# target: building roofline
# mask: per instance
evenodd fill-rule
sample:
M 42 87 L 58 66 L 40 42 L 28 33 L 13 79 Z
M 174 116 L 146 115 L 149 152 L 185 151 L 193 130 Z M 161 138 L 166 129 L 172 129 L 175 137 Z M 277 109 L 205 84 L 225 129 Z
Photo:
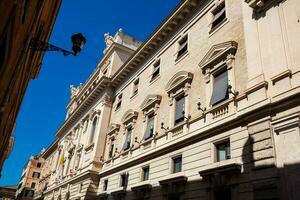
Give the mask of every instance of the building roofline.
M 165 38 L 169 35 L 179 22 L 181 22 L 184 18 L 183 16 L 190 12 L 197 4 L 201 0 L 182 0 L 171 12 L 160 24 L 150 35 L 135 52 L 120 68 L 115 74 L 112 78 L 104 77 L 100 77 L 100 79 L 95 87 L 102 88 L 101 92 L 105 86 L 108 85 L 115 87 L 120 83 L 133 68 L 140 65 L 141 61 L 145 59 L 148 54 L 164 40 L 161 37 Z M 83 113 L 83 109 L 87 108 L 93 101 L 100 92 L 96 92 L 96 94 L 92 94 L 96 91 L 93 91 L 88 94 L 88 97 L 83 100 L 84 102 L 79 106 L 76 109 L 62 124 L 56 132 L 56 136 L 59 137 L 63 135 L 64 131 L 68 129 L 73 122 Z M 85 84 L 89 85 L 95 81 L 90 81 L 97 77 L 96 74 L 99 73 L 99 67 L 96 68 Z M 78 96 L 80 96 L 86 92 L 81 91 Z

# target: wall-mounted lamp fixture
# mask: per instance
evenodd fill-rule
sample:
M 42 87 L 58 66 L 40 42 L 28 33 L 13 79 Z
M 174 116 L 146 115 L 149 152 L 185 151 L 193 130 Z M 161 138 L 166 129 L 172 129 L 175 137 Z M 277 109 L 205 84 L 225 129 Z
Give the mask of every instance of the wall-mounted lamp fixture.
M 235 98 L 239 93 L 240 92 L 236 91 L 233 90 L 231 85 L 228 85 L 227 90 L 228 88 L 228 92 L 229 94 L 233 94 Z
M 197 109 L 203 111 L 201 112 L 205 112 L 206 111 L 206 107 L 203 107 L 202 109 L 201 104 L 199 101 L 197 104 L 197 107 L 198 105 Z
M 35 51 L 58 51 L 62 52 L 64 56 L 72 55 L 76 56 L 81 50 L 83 46 L 86 42 L 86 38 L 80 33 L 78 33 L 71 36 L 72 46 L 72 48 L 73 52 L 71 52 L 62 48 L 56 46 L 42 41 L 35 37 L 36 38 L 32 38 L 29 45 L 30 45 L 30 49 L 34 50 Z
M 165 130 L 166 131 L 170 130 L 169 129 L 169 127 L 164 127 L 164 122 L 161 122 L 161 129 Z
M 105 161 L 102 155 L 101 157 L 100 155 L 100 159 L 99 159 L 101 163 L 104 163 Z
M 138 141 L 138 137 L 135 137 L 135 142 L 139 144 L 139 146 L 142 142 L 143 141 Z
M 116 155 L 116 154 L 120 154 L 120 153 L 116 147 L 114 153 L 113 157 L 117 156 Z
M 191 115 L 189 113 L 186 117 L 185 115 L 185 111 L 182 111 L 183 116 L 184 118 L 187 122 L 191 119 Z

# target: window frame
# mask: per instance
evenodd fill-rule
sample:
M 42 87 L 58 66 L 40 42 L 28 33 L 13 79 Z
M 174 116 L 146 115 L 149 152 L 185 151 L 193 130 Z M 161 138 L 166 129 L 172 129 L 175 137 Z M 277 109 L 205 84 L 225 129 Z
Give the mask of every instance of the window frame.
M 137 95 L 139 90 L 139 82 L 140 82 L 139 78 L 137 78 L 133 81 L 132 92 L 131 98 Z
M 183 132 L 187 134 L 188 128 L 187 122 L 185 119 L 184 122 L 185 123 L 175 124 L 175 99 L 179 97 L 180 95 L 184 95 L 185 99 L 185 103 L 184 108 L 186 117 L 188 115 L 190 111 L 189 106 L 190 97 L 189 96 L 191 85 L 193 78 L 193 74 L 189 72 L 185 71 L 179 71 L 170 79 L 166 86 L 166 90 L 168 94 L 169 98 L 169 104 L 170 108 L 169 117 L 169 125 L 170 129 L 178 127 L 182 125 L 186 124 L 186 126 L 183 126 Z M 169 133 L 171 132 L 170 130 Z
M 116 108 L 115 106 L 115 111 L 119 110 L 121 108 L 122 104 L 122 98 L 123 94 L 122 93 L 118 95 L 117 96 L 116 100 L 117 98 Z
M 175 60 L 177 61 L 189 52 L 189 39 L 188 34 L 185 34 L 179 38 L 177 42 L 177 48 L 175 56 Z M 181 52 L 184 48 L 185 50 L 182 52 Z
M 141 168 L 141 181 L 143 182 L 144 181 L 148 181 L 150 178 L 150 167 L 151 166 L 147 165 Z M 147 169 L 147 173 L 148 173 L 146 177 L 148 178 L 145 178 L 145 173 L 146 175 L 145 170 L 146 169 Z
M 178 125 L 184 122 L 184 120 L 185 116 L 182 114 L 182 110 L 180 114 L 183 115 L 180 118 L 176 119 L 177 113 L 177 104 L 182 98 L 183 100 L 183 105 L 180 107 L 183 107 L 183 111 L 185 112 L 186 108 L 185 109 L 186 99 L 185 99 L 186 97 L 182 91 L 181 93 L 177 94 L 175 98 L 174 96 L 174 105 L 175 103 L 174 110 L 174 126 Z
M 36 185 L 36 183 L 34 182 L 32 182 L 30 188 L 35 189 Z
M 35 178 L 39 179 L 40 177 L 40 173 L 38 172 L 33 172 L 32 174 L 32 178 Z M 35 176 L 35 174 L 38 174 L 36 178 Z
M 103 181 L 103 185 L 102 189 L 103 191 L 107 191 L 108 187 L 108 179 L 106 179 Z
M 152 64 L 153 68 L 150 81 L 151 82 L 160 76 L 160 70 L 161 60 L 159 59 L 156 61 L 155 61 L 153 65 Z
M 99 119 L 98 120 L 99 116 L 97 115 L 96 114 L 93 118 L 93 120 L 90 120 L 91 124 L 91 128 L 90 133 L 88 139 L 88 144 L 90 144 L 94 143 L 95 137 L 96 132 L 98 127 L 98 123 Z M 95 125 L 94 123 L 95 121 Z
M 125 151 L 129 150 L 132 144 L 133 129 L 132 125 L 127 125 L 129 126 L 125 127 L 125 135 L 124 133 L 125 137 L 123 143 L 122 150 Z M 126 141 L 127 143 L 127 144 L 126 148 L 124 148 Z M 128 137 L 128 134 L 130 130 L 130 137 Z M 128 145 L 128 141 L 129 139 L 129 143 Z
M 155 130 L 154 132 L 155 128 L 155 121 L 156 117 L 155 117 L 156 115 L 154 111 L 152 111 L 146 114 L 146 124 L 143 137 L 143 141 L 144 139 L 145 141 L 150 139 L 154 136 Z M 152 133 L 148 134 L 151 136 L 145 137 L 145 136 L 148 130 L 149 120 L 151 116 L 153 122 Z M 150 127 L 150 129 L 149 132 L 151 129 Z
M 209 103 L 210 107 L 213 107 L 229 99 L 230 98 L 228 90 L 229 82 L 229 73 L 227 67 L 228 66 L 224 63 L 223 65 L 219 66 L 216 70 L 211 73 L 211 85 L 212 89 L 211 90 L 210 99 Z M 216 77 L 218 77 L 224 73 L 227 73 L 227 85 L 225 93 L 226 93 L 224 98 L 217 101 L 213 103 L 211 103 L 213 95 L 214 95 L 215 85 L 216 85 L 215 83 Z
M 226 4 L 225 0 L 221 0 L 223 1 L 216 1 L 216 2 L 211 11 L 211 15 L 212 17 L 210 25 L 210 33 L 217 29 L 219 27 L 226 21 L 227 21 L 227 13 Z M 225 15 L 224 16 L 224 17 L 221 16 Z M 216 22 L 218 23 L 215 23 Z
M 108 158 L 111 159 L 112 159 L 114 155 L 115 143 L 115 139 L 116 138 L 112 137 L 110 139 L 109 137 L 110 143 L 109 143 Z
M 223 68 L 223 69 L 227 70 L 228 76 L 228 84 L 232 85 L 232 90 L 235 90 L 235 79 L 234 75 L 235 61 L 235 55 L 237 51 L 238 45 L 238 43 L 234 41 L 228 41 L 222 43 L 216 44 L 211 47 L 202 59 L 199 64 L 198 64 L 201 69 L 204 76 L 205 85 L 205 89 L 206 97 L 204 104 L 206 108 L 210 108 L 215 107 L 210 105 L 210 101 L 213 90 L 213 75 Z M 229 94 L 229 99 L 230 99 L 235 96 L 233 94 Z M 216 104 L 216 106 L 217 106 L 221 104 Z
M 172 166 L 171 170 L 171 174 L 174 174 L 179 173 L 183 171 L 183 161 L 182 163 L 183 159 L 182 154 L 174 156 L 171 158 L 171 168 Z M 180 158 L 180 171 L 176 171 L 176 165 L 175 160 Z
M 128 186 L 128 182 L 129 174 L 127 173 L 122 173 L 124 174 L 120 174 L 120 182 L 119 186 L 125 188 Z
M 38 162 L 37 164 L 37 168 L 41 168 L 42 167 L 42 163 Z
M 220 162 L 228 160 L 232 159 L 231 158 L 231 147 L 230 138 L 225 138 L 227 139 L 224 139 L 220 141 L 215 142 L 214 145 L 215 158 L 214 161 L 216 162 Z M 217 148 L 221 145 L 225 145 L 225 155 L 225 159 L 223 159 L 221 160 L 219 156 L 219 148 Z M 229 150 L 228 152 L 226 148 L 229 148 Z M 228 145 L 227 147 L 226 145 L 227 143 Z M 229 155 L 227 154 L 229 151 Z M 229 156 L 228 158 L 226 157 Z

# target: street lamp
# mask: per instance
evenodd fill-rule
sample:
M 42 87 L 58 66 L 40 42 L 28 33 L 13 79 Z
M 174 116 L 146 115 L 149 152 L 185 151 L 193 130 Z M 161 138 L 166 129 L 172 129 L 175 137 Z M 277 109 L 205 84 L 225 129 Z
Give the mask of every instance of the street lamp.
M 30 49 L 34 50 L 35 51 L 58 51 L 62 52 L 64 56 L 72 55 L 76 56 L 81 50 L 83 46 L 86 42 L 86 38 L 80 33 L 78 33 L 71 36 L 72 46 L 72 48 L 73 52 L 71 52 L 62 48 L 56 46 L 42 41 L 37 38 L 36 37 L 31 39 L 30 44 Z

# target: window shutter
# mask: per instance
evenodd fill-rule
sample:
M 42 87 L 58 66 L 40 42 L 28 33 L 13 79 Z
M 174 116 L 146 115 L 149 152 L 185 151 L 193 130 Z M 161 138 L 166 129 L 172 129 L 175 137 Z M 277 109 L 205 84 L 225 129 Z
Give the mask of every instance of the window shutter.
M 151 117 L 148 117 L 147 127 L 145 132 L 144 137 L 145 140 L 150 138 L 151 136 L 152 138 L 154 127 L 154 116 L 149 116 Z
M 226 10 L 225 7 L 223 8 L 218 12 L 215 14 L 213 19 L 211 23 L 212 24 L 217 20 L 224 14 Z
M 214 105 L 219 102 L 227 98 L 228 94 L 228 72 L 226 71 L 222 73 L 215 77 L 214 76 L 213 89 L 213 93 L 210 101 L 210 105 Z
M 128 129 L 127 132 L 126 138 L 123 146 L 123 150 L 125 150 L 129 148 L 130 147 L 131 139 L 131 134 L 132 130 L 130 129 Z
M 176 100 L 175 115 L 175 122 L 183 118 L 182 110 L 183 111 L 184 111 L 184 107 L 185 99 L 183 95 L 181 98 Z

